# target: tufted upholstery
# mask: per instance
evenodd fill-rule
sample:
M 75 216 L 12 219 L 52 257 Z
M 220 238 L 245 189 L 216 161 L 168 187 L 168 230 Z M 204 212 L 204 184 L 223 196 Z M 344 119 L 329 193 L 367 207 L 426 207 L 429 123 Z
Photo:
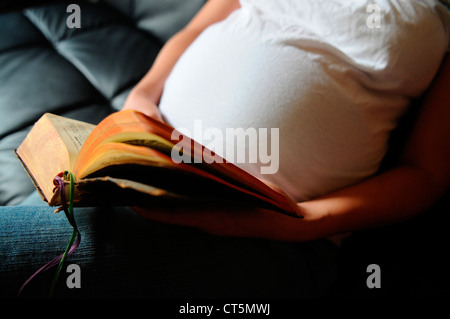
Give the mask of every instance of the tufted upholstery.
M 163 43 L 172 35 L 186 24 L 203 4 L 203 0 L 172 0 L 168 1 L 150 0 L 111 0 L 99 2 L 61 1 L 50 1 L 31 7 L 19 8 L 15 7 L 0 12 L 0 205 L 13 205 L 19 203 L 35 189 L 12 152 L 25 137 L 32 124 L 46 111 L 93 123 L 97 123 L 109 113 L 121 107 L 130 90 L 149 68 Z M 66 21 L 71 13 L 65 12 L 69 3 L 78 3 L 81 10 L 81 28 L 67 28 Z

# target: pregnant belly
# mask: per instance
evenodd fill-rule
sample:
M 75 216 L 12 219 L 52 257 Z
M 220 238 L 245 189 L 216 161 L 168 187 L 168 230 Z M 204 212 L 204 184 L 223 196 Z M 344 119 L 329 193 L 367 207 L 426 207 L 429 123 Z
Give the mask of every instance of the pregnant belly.
M 183 55 L 167 80 L 159 108 L 167 122 L 215 151 L 220 155 L 254 175 L 278 185 L 297 201 L 308 199 L 355 182 L 375 172 L 384 149 L 384 144 L 374 140 L 354 104 L 310 53 L 297 48 L 270 41 L 235 27 L 224 33 L 226 25 L 219 24 L 206 30 Z M 245 138 L 240 138 L 236 132 L 241 132 Z M 239 158 L 239 154 L 246 154 L 245 159 Z

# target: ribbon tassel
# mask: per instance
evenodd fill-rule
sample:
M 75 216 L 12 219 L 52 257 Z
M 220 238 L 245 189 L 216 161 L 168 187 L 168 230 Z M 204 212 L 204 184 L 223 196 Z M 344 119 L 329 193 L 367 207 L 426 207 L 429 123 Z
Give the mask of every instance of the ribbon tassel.
M 61 197 L 62 209 L 64 211 L 67 218 L 73 229 L 72 235 L 66 248 L 64 253 L 46 264 L 37 270 L 33 275 L 29 277 L 21 287 L 18 293 L 18 297 L 20 295 L 28 283 L 39 274 L 52 268 L 58 264 L 58 267 L 54 276 L 50 290 L 49 298 L 53 298 L 54 291 L 64 262 L 67 256 L 71 255 L 78 247 L 81 241 L 81 235 L 77 227 L 74 216 L 73 209 L 74 177 L 71 172 L 66 171 L 57 175 L 53 181 L 55 186 L 59 188 Z M 70 181 L 69 197 L 69 201 L 66 200 L 65 185 L 65 181 Z

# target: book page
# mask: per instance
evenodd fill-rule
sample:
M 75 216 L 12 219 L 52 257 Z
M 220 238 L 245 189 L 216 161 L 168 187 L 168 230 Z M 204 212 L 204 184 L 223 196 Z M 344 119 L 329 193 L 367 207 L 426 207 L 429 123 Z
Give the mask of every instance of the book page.
M 95 127 L 95 125 L 59 116 L 52 114 L 47 114 L 48 118 L 51 122 L 60 136 L 64 144 L 66 145 L 70 161 L 70 169 L 72 169 L 75 161 L 84 143 L 89 135 Z
M 76 172 L 75 176 L 80 179 L 85 178 L 91 174 L 104 168 L 110 166 L 128 164 L 137 164 L 151 166 L 162 166 L 166 167 L 177 168 L 177 165 L 171 161 L 170 157 L 150 148 L 126 144 L 120 143 L 106 143 L 99 146 L 96 150 L 89 154 L 89 160 L 85 161 Z

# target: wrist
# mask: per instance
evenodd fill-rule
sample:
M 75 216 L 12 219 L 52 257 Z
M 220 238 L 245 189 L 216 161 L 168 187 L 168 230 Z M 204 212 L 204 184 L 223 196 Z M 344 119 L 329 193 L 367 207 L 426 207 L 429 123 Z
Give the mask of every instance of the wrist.
M 303 202 L 297 204 L 303 217 L 303 221 L 308 224 L 308 236 L 311 240 L 323 238 L 347 232 L 348 231 L 339 220 L 339 214 L 336 214 L 336 205 L 328 201 L 318 200 L 312 200 Z
M 145 88 L 142 84 L 137 84 L 130 92 L 128 99 L 136 100 L 141 101 L 145 101 L 148 103 L 153 103 L 156 107 L 159 103 L 159 102 L 161 95 L 158 89 L 154 89 L 153 86 L 149 85 L 145 85 Z

